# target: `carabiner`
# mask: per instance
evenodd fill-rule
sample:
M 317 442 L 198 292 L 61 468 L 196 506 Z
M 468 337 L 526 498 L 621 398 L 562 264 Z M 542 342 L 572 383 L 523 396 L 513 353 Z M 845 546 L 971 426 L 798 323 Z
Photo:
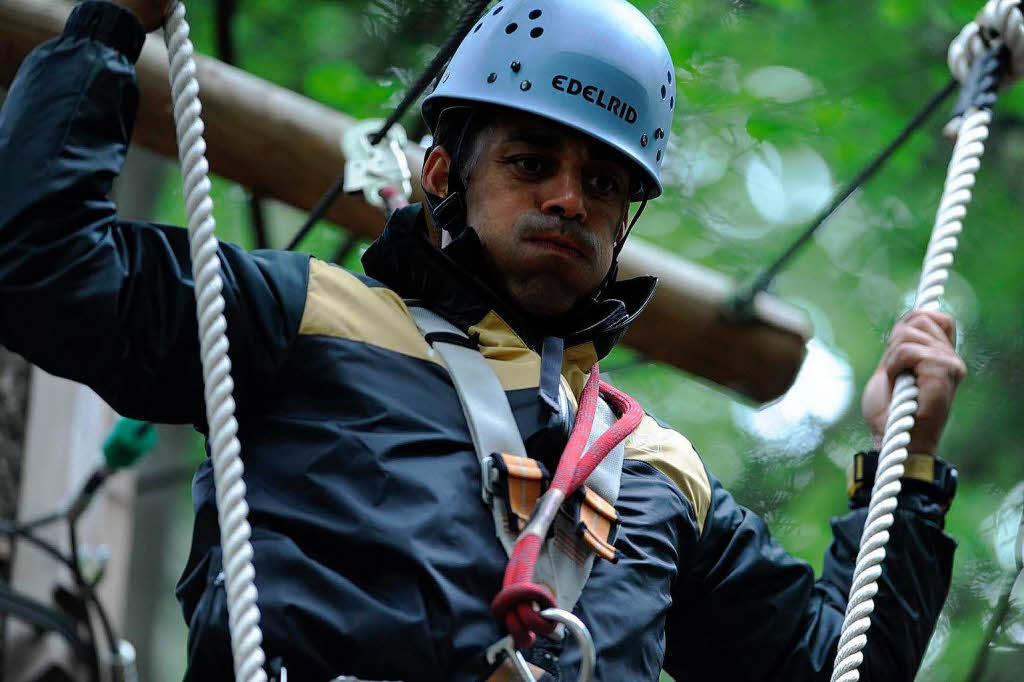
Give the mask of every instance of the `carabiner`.
M 587 627 L 578 617 L 567 611 L 557 608 L 549 608 L 541 611 L 540 615 L 545 618 L 559 623 L 568 628 L 578 643 L 580 650 L 580 670 L 576 682 L 590 682 L 596 662 L 596 649 L 591 635 Z
M 570 612 L 557 608 L 550 608 L 540 611 L 540 616 L 565 626 L 572 634 L 580 647 L 580 670 L 576 682 L 590 682 L 596 665 L 596 649 L 591 635 L 585 624 L 578 618 Z M 486 659 L 491 665 L 496 662 L 498 654 L 503 652 L 511 659 L 522 682 L 537 682 L 522 654 L 515 646 L 512 637 L 508 635 L 494 644 L 486 650 Z
M 521 652 L 515 647 L 513 639 L 511 635 L 507 635 L 486 649 L 486 659 L 489 664 L 495 664 L 500 653 L 504 652 L 508 658 L 512 661 L 518 674 L 523 682 L 536 682 L 530 669 Z

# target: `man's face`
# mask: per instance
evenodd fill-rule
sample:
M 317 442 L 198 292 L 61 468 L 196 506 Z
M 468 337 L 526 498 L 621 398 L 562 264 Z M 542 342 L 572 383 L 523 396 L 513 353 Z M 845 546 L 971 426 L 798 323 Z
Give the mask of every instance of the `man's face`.
M 610 269 L 615 241 L 623 233 L 631 178 L 621 157 L 606 147 L 568 129 L 527 114 L 508 113 L 483 129 L 475 140 L 466 200 L 468 224 L 476 230 L 497 278 L 518 305 L 536 316 L 553 316 L 565 313 L 583 296 L 597 287 Z

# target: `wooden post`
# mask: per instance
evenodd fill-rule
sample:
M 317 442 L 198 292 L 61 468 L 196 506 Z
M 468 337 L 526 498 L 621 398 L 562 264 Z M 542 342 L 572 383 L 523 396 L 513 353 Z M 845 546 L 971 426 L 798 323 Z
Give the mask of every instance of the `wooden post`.
M 75 494 L 97 465 L 102 463 L 102 446 L 117 416 L 98 396 L 85 386 L 50 375 L 33 367 L 30 392 L 18 520 L 25 521 L 53 511 Z M 78 523 L 78 540 L 83 554 L 95 553 L 104 548 L 109 554 L 104 577 L 98 589 L 98 596 L 111 618 L 115 631 L 119 631 L 123 618 L 125 589 L 129 559 L 133 482 L 131 472 L 121 472 L 109 479 Z M 22 623 L 9 619 L 5 657 L 7 669 L 2 679 L 18 682 L 32 680 L 53 663 L 76 671 L 69 647 L 56 636 L 39 637 Z M 24 541 L 19 541 L 15 549 L 11 583 L 20 592 L 50 605 L 56 578 L 65 586 L 74 585 L 66 569 L 56 570 L 55 560 Z M 68 548 L 66 525 L 59 523 L 41 530 L 39 534 L 66 552 Z M 98 623 L 94 623 L 97 634 L 103 643 Z
M 734 288 L 728 279 L 676 257 L 650 248 L 633 237 L 622 252 L 622 274 L 651 273 L 663 279 L 649 310 L 641 317 L 624 341 L 647 356 L 693 373 L 761 403 L 779 397 L 791 384 L 803 360 L 804 346 L 813 331 L 804 313 L 766 294 L 755 300 L 756 320 L 742 324 L 728 322 L 721 313 Z M 196 58 L 210 164 L 214 172 L 244 185 L 259 196 L 272 197 L 308 211 L 345 167 L 339 139 L 354 119 L 302 96 L 210 58 Z M 136 67 L 142 96 L 133 141 L 176 159 L 168 82 L 166 53 L 160 38 L 150 35 Z M 22 0 L 0 1 L 0 86 L 9 84 L 22 60 L 35 45 L 61 32 L 68 10 L 66 5 Z M 382 212 L 354 196 L 341 196 L 325 218 L 370 240 L 383 228 Z M 415 201 L 421 197 L 418 176 L 423 150 L 411 144 L 405 151 L 414 172 Z

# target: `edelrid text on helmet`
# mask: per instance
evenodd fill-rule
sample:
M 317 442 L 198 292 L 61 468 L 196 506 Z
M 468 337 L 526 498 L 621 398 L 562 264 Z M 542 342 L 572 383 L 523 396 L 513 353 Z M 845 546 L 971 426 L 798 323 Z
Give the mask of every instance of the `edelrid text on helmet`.
M 614 95 L 606 95 L 604 90 L 595 85 L 586 85 L 576 78 L 561 74 L 555 76 L 551 82 L 552 87 L 570 95 L 581 95 L 583 99 L 605 109 L 611 113 L 631 124 L 637 121 L 637 110 L 627 102 Z
M 639 169 L 642 191 L 633 199 L 650 199 L 662 194 L 661 175 L 676 97 L 674 69 L 667 47 L 653 25 L 641 12 L 624 0 L 505 0 L 490 10 L 470 32 L 456 52 L 435 89 L 423 102 L 422 111 L 429 128 L 434 131 L 441 112 L 451 105 L 481 103 L 524 111 L 578 130 L 620 152 Z

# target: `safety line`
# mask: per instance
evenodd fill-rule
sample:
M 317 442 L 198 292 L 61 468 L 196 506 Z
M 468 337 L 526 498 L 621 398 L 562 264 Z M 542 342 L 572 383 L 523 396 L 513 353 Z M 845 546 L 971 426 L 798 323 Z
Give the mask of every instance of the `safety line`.
M 950 94 L 956 90 L 958 83 L 954 77 L 949 82 L 936 92 L 895 137 L 845 186 L 837 193 L 826 207 L 821 210 L 810 224 L 783 252 L 779 257 L 762 271 L 747 290 L 735 296 L 729 306 L 730 317 L 743 321 L 753 320 L 753 301 L 757 294 L 768 289 L 775 278 L 789 263 L 792 259 L 809 241 L 814 234 L 830 219 L 855 191 L 868 181 L 927 119 Z
M 380 129 L 368 138 L 372 145 L 377 145 L 394 125 L 429 85 L 451 58 L 457 48 L 484 11 L 491 0 L 476 0 L 467 10 L 448 39 L 418 78 L 408 90 L 402 100 L 391 113 Z M 300 228 L 296 232 L 286 246 L 286 250 L 294 250 L 333 204 L 344 188 L 344 169 L 331 186 L 319 199 Z

